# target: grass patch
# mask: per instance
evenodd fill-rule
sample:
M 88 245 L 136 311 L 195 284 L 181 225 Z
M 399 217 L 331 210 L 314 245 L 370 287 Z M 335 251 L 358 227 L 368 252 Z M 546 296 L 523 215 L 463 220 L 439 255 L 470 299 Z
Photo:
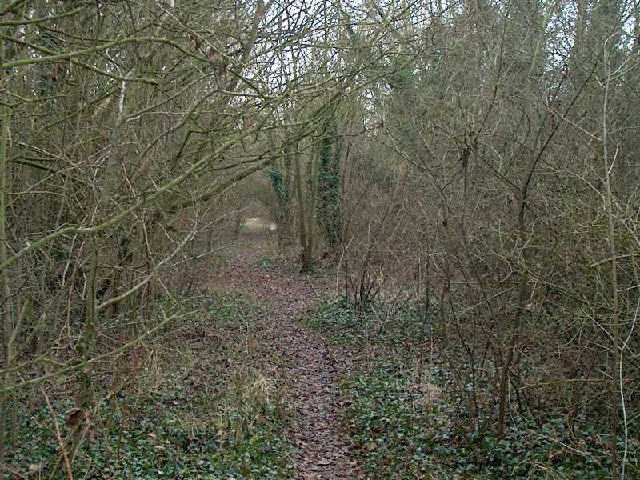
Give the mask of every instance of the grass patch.
M 610 477 L 610 458 L 606 425 L 579 418 L 570 428 L 564 416 L 552 416 L 542 425 L 530 419 L 514 416 L 504 437 L 498 439 L 493 433 L 491 419 L 486 419 L 487 428 L 482 428 L 474 434 L 469 434 L 466 406 L 453 387 L 452 374 L 441 359 L 433 358 L 428 362 L 423 361 L 426 352 L 430 351 L 429 325 L 415 311 L 407 307 L 397 309 L 392 317 L 380 315 L 384 307 L 379 306 L 368 312 L 355 312 L 343 301 L 325 301 L 307 319 L 307 323 L 324 333 L 336 343 L 348 347 L 359 359 L 354 370 L 342 380 L 342 387 L 349 401 L 344 413 L 344 426 L 353 439 L 354 451 L 360 462 L 372 479 L 516 478 L 555 479 L 600 479 Z M 633 434 L 626 471 L 628 478 L 637 478 L 640 474 L 638 443 Z
M 263 311 L 263 306 L 242 296 L 198 294 L 185 298 L 174 308 L 200 312 L 179 324 L 175 324 L 165 335 L 146 344 L 144 366 L 135 382 L 129 382 L 117 391 L 105 389 L 95 392 L 94 409 L 79 428 L 73 417 L 74 402 L 65 394 L 51 399 L 51 409 L 42 401 L 21 421 L 19 445 L 6 460 L 6 467 L 18 478 L 66 478 L 60 446 L 56 433 L 56 423 L 68 456 L 72 456 L 73 444 L 78 445 L 72 467 L 74 478 L 107 479 L 150 479 L 165 478 L 226 480 L 231 479 L 277 479 L 294 478 L 289 461 L 293 446 L 280 434 L 289 417 L 279 398 L 277 382 L 260 369 L 264 357 L 257 349 L 257 343 L 252 337 L 253 324 Z
M 289 467 L 286 460 L 290 447 L 279 435 L 280 421 L 277 416 L 246 407 L 238 411 L 227 411 L 222 415 L 203 418 L 191 408 L 176 407 L 175 395 L 169 400 L 163 394 L 153 394 L 140 398 L 121 398 L 104 403 L 96 420 L 110 426 L 100 425 L 90 445 L 86 439 L 76 455 L 73 467 L 74 475 L 80 478 L 107 478 L 130 479 L 176 478 L 195 479 L 262 478 L 266 479 L 289 478 Z M 52 478 L 65 478 L 59 463 L 60 453 L 48 409 L 43 408 L 34 413 L 23 425 L 22 445 L 10 458 L 11 469 L 29 478 L 49 477 L 54 470 L 59 473 Z M 69 402 L 56 404 L 58 424 L 63 425 L 63 435 L 68 438 L 71 434 L 64 411 L 71 406 Z M 191 400 L 197 402 L 210 402 L 216 399 L 199 397 Z M 247 422 L 241 429 L 236 425 Z
M 343 298 L 337 301 L 327 300 L 322 301 L 313 313 L 305 317 L 304 321 L 313 328 L 323 333 L 333 340 L 336 344 L 357 349 L 372 348 L 379 352 L 403 357 L 403 361 L 407 361 L 406 354 L 414 355 L 416 346 L 421 346 L 428 342 L 431 334 L 431 326 L 430 322 L 420 318 L 417 310 L 410 305 L 394 307 L 382 305 L 372 305 L 370 310 L 366 312 L 355 311 Z

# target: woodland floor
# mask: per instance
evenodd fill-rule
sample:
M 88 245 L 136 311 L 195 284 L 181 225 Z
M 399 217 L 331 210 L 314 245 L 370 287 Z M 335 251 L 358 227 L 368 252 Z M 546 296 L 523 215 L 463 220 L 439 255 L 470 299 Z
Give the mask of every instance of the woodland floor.
M 263 230 L 243 233 L 222 265 L 202 265 L 189 273 L 193 279 L 172 307 L 184 312 L 183 319 L 144 346 L 147 359 L 119 383 L 124 386 L 117 395 L 109 394 L 109 379 L 102 393 L 95 393 L 96 410 L 90 415 L 100 427 L 85 437 L 73 463 L 74 478 L 147 479 L 153 478 L 216 479 L 367 479 L 350 453 L 351 441 L 341 419 L 346 401 L 337 382 L 350 365 L 349 357 L 301 320 L 329 293 L 331 280 L 326 274 L 302 275 L 291 263 L 274 257 L 273 240 Z M 70 472 L 64 472 L 60 446 L 63 438 L 73 438 L 67 415 L 73 394 L 61 392 L 48 408 L 38 409 L 22 426 L 24 442 L 0 469 L 17 478 L 69 478 Z M 62 438 L 50 427 L 53 418 L 62 431 Z
M 490 434 L 470 440 L 459 426 L 468 421 L 464 404 L 451 387 L 453 380 L 447 360 L 439 357 L 433 322 L 418 315 L 410 304 L 390 311 L 357 312 L 335 294 L 336 278 L 320 264 L 312 276 L 300 274 L 293 261 L 275 255 L 272 235 L 261 226 L 254 231 L 241 231 L 240 238 L 227 255 L 175 274 L 175 295 L 163 299 L 163 309 L 180 318 L 143 344 L 96 371 L 92 400 L 94 406 L 83 425 L 81 445 L 73 444 L 79 430 L 68 413 L 74 411 L 74 382 L 45 384 L 52 402 L 35 402 L 21 423 L 20 443 L 0 469 L 16 479 L 123 479 L 148 480 L 160 478 L 216 480 L 326 480 L 483 479 L 488 478 L 607 479 L 608 457 L 596 424 L 569 430 L 562 417 L 552 418 L 541 425 L 516 419 L 503 439 Z M 628 462 L 629 478 L 640 478 L 640 444 L 633 440 Z M 493 395 L 488 387 L 477 394 L 489 406 Z M 73 466 L 65 468 L 65 451 L 75 451 Z M 110 374 L 126 364 L 126 372 L 117 378 Z
M 267 364 L 272 357 L 284 360 L 264 367 L 284 382 L 284 401 L 294 412 L 287 433 L 297 450 L 293 458 L 296 478 L 303 480 L 326 479 L 366 479 L 349 452 L 350 440 L 341 428 L 340 413 L 344 402 L 338 386 L 339 375 L 348 369 L 350 362 L 347 354 L 331 346 L 323 336 L 300 323 L 301 317 L 313 307 L 321 296 L 326 295 L 328 281 L 313 280 L 290 269 L 282 268 L 268 270 L 259 266 L 265 245 L 257 242 L 238 254 L 211 282 L 210 289 L 248 295 L 266 306 L 268 314 L 253 333 L 266 354 L 264 358 Z

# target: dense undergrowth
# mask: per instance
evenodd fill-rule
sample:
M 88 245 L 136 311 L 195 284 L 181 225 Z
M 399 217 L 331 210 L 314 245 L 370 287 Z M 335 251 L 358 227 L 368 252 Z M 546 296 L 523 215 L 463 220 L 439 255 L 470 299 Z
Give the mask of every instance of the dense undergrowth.
M 289 413 L 279 396 L 276 381 L 261 368 L 266 354 L 273 355 L 252 334 L 253 324 L 268 313 L 263 305 L 245 297 L 204 293 L 185 296 L 169 308 L 186 312 L 182 320 L 142 346 L 145 361 L 118 386 L 108 376 L 92 393 L 93 410 L 79 425 L 70 382 L 43 387 L 41 401 L 32 405 L 29 416 L 22 418 L 18 447 L 5 462 L 5 469 L 13 478 L 69 478 L 65 464 L 69 463 L 74 478 L 103 479 L 282 479 L 294 477 L 290 459 L 294 448 L 285 435 Z M 345 302 L 325 300 L 304 321 L 351 354 L 356 366 L 340 383 L 347 400 L 342 425 L 352 438 L 354 454 L 371 479 L 475 479 L 500 478 L 563 479 L 609 479 L 611 469 L 606 425 L 580 418 L 569 424 L 565 415 L 551 413 L 543 423 L 513 412 L 508 430 L 501 439 L 495 436 L 491 417 L 483 418 L 476 433 L 469 433 L 469 418 L 442 350 L 456 351 L 454 346 L 439 345 L 437 324 L 409 306 L 374 305 L 366 312 L 357 312 Z M 626 469 L 627 479 L 640 476 L 637 430 L 630 424 Z M 277 262 L 260 264 L 265 269 L 284 268 Z M 132 367 L 132 357 L 122 364 Z
M 532 418 L 513 414 L 509 428 L 501 439 L 495 436 L 491 418 L 485 418 L 475 433 L 469 433 L 467 412 L 464 403 L 454 388 L 453 373 L 439 352 L 449 346 L 438 344 L 430 319 L 421 318 L 417 311 L 408 307 L 394 309 L 390 316 L 383 305 L 375 305 L 368 313 L 356 312 L 343 301 L 326 301 L 307 319 L 308 323 L 351 351 L 357 360 L 355 370 L 343 380 L 342 388 L 350 401 L 344 417 L 344 425 L 353 438 L 355 452 L 372 479 L 528 478 L 543 479 L 609 479 L 611 467 L 606 424 L 589 423 L 584 419 L 569 425 L 565 416 L 550 414 L 545 423 L 538 423 Z M 631 434 L 626 461 L 626 478 L 636 478 L 640 474 L 637 439 Z
M 135 479 L 171 478 L 224 480 L 250 478 L 271 479 L 290 478 L 289 454 L 292 446 L 281 434 L 286 417 L 272 379 L 259 370 L 257 344 L 250 338 L 251 323 L 259 316 L 262 306 L 245 298 L 202 294 L 186 297 L 175 307 L 191 313 L 162 336 L 145 344 L 145 362 L 137 378 L 132 378 L 116 392 L 108 387 L 108 381 L 93 392 L 94 405 L 89 420 L 78 425 L 75 406 L 59 385 L 49 387 L 50 405 L 43 399 L 21 423 L 19 446 L 8 460 L 6 470 L 16 478 L 69 478 L 64 462 L 69 463 L 74 478 Z M 74 440 L 82 436 L 77 451 L 73 454 Z

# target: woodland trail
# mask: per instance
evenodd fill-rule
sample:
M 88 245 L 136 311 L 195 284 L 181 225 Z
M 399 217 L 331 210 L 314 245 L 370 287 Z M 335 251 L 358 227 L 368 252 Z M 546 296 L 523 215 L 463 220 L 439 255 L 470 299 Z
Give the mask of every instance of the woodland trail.
M 285 400 L 288 405 L 293 405 L 294 417 L 288 432 L 298 452 L 293 459 L 297 480 L 366 479 L 349 453 L 349 439 L 340 429 L 340 416 L 341 397 L 337 383 L 341 372 L 348 368 L 349 362 L 347 357 L 332 350 L 323 337 L 300 324 L 300 317 L 312 307 L 324 289 L 307 277 L 287 271 L 268 271 L 258 266 L 260 250 L 242 252 L 220 274 L 215 281 L 226 290 L 247 293 L 268 306 L 268 315 L 258 328 L 257 339 L 285 361 L 278 367 L 265 365 L 265 368 L 275 368 L 285 384 Z

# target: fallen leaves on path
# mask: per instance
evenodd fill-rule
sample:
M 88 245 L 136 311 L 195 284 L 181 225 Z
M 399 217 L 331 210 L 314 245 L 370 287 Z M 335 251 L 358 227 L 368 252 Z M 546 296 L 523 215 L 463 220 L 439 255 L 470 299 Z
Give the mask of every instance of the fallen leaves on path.
M 294 416 L 290 429 L 290 435 L 298 450 L 294 460 L 298 480 L 337 479 L 366 479 L 349 453 L 350 440 L 340 429 L 340 410 L 342 399 L 337 385 L 340 374 L 348 364 L 348 359 L 333 351 L 320 335 L 307 329 L 299 323 L 300 317 L 311 308 L 322 292 L 322 288 L 308 277 L 284 271 L 267 271 L 258 267 L 256 255 L 247 252 L 241 254 L 212 281 L 211 288 L 246 293 L 267 304 L 269 313 L 262 323 L 261 331 L 256 333 L 259 340 L 277 356 L 286 360 L 278 367 L 282 370 L 280 376 L 285 379 L 287 400 L 294 406 Z

